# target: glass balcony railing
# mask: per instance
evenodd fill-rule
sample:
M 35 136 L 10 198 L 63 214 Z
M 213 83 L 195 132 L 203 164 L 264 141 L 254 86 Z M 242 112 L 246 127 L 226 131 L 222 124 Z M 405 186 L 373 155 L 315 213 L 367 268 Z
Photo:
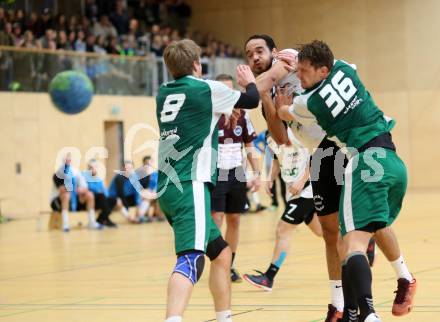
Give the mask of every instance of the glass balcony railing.
M 154 96 L 162 83 L 169 81 L 171 77 L 167 71 L 162 58 L 153 56 L 143 57 L 131 57 L 91 53 L 84 53 L 56 50 L 30 49 L 0 46 L 0 91 L 47 92 L 50 81 L 57 73 L 67 70 L 76 70 L 84 72 L 93 82 L 96 94 L 107 95 L 129 95 L 138 96 L 143 95 Z M 217 58 L 213 59 L 202 59 L 204 78 L 212 78 L 221 73 L 235 75 L 235 67 L 243 60 L 228 58 Z

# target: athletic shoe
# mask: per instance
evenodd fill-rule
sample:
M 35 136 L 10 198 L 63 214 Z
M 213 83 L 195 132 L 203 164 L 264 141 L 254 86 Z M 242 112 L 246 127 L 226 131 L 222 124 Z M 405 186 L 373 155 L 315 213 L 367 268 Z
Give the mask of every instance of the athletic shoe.
M 63 228 L 63 232 L 70 232 L 70 228 Z
M 143 223 L 148 223 L 152 222 L 152 221 L 151 217 L 147 216 L 141 216 L 143 217 L 139 217 L 137 221 L 142 224 Z
M 264 206 L 260 204 L 258 204 L 254 210 L 250 211 L 250 213 L 255 213 L 260 212 L 266 209 L 266 206 Z
M 266 291 L 271 291 L 273 286 L 273 280 L 270 280 L 265 274 L 260 271 L 257 270 L 255 271 L 259 274 L 257 275 L 244 274 L 243 278 L 248 282 L 253 285 L 262 289 Z
M 97 222 L 93 222 L 88 224 L 88 229 L 93 230 L 101 230 L 105 227 L 103 225 Z
M 366 254 L 369 262 L 370 267 L 373 267 L 375 261 L 376 245 L 374 238 L 371 238 L 368 245 Z
M 241 283 L 242 281 L 242 279 L 239 273 L 238 272 L 235 268 L 231 268 L 230 273 L 231 271 L 231 282 L 236 283 Z
M 381 320 L 377 314 L 375 313 L 370 313 L 366 318 L 364 321 L 365 322 L 381 322 Z
M 97 221 L 98 223 L 106 227 L 113 228 L 117 228 L 117 224 L 112 221 L 109 218 L 107 219 L 102 220 L 98 219 Z
M 343 312 L 338 311 L 336 307 L 331 304 L 328 304 L 328 309 L 327 316 L 325 320 L 325 322 L 333 322 L 342 321 L 343 313 Z
M 396 295 L 393 304 L 392 310 L 392 314 L 396 316 L 402 316 L 409 313 L 412 310 L 413 306 L 414 297 L 416 292 L 417 284 L 416 280 L 413 276 L 413 280 L 410 282 L 406 279 L 402 278 L 398 279 L 398 287 L 396 291 L 395 290 Z

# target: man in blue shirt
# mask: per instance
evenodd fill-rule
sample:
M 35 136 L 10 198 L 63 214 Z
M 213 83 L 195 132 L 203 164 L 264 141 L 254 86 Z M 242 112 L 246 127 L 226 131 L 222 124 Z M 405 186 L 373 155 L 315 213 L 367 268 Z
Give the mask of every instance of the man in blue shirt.
M 132 223 L 141 223 L 147 221 L 145 215 L 148 209 L 148 203 L 142 200 L 141 193 L 142 187 L 139 181 L 139 177 L 134 170 L 133 162 L 129 161 L 124 161 L 124 170 L 116 174 L 110 185 L 108 194 L 110 209 L 114 209 L 115 205 L 117 209 L 120 210 L 124 217 Z M 128 208 L 133 206 L 137 207 L 137 209 L 135 217 L 129 215 Z
M 108 200 L 108 192 L 106 188 L 102 179 L 98 176 L 97 167 L 98 165 L 96 159 L 91 159 L 88 163 L 88 170 L 82 173 L 87 182 L 88 188 L 94 195 L 95 199 L 95 208 L 96 210 L 100 209 L 101 211 L 97 219 L 97 222 L 105 226 L 113 228 L 117 228 L 116 224 L 110 220 L 111 209 Z

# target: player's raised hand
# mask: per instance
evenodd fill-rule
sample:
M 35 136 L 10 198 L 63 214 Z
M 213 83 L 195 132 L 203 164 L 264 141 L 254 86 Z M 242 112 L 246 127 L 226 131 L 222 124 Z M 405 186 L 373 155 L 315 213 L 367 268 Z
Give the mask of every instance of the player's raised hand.
M 281 51 L 276 56 L 275 55 L 276 59 L 286 62 L 285 67 L 289 72 L 295 72 L 297 67 L 297 54 L 290 51 Z
M 255 77 L 252 72 L 249 66 L 247 65 L 238 65 L 236 69 L 236 75 L 237 83 L 244 88 L 250 83 L 254 83 L 256 82 Z
M 230 117 L 225 119 L 225 128 L 229 129 L 230 128 L 234 129 L 237 125 L 238 119 L 240 118 L 241 114 L 241 109 L 234 108 Z

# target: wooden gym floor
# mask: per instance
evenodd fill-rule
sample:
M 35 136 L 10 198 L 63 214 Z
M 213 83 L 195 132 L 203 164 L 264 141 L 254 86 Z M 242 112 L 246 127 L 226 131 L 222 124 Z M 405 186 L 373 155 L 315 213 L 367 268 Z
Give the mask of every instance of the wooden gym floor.
M 163 321 L 167 279 L 175 261 L 171 231 L 167 223 L 155 223 L 135 226 L 122 223 L 118 230 L 90 231 L 83 229 L 74 229 L 68 234 L 57 231 L 36 230 L 35 219 L 23 219 L 0 225 L 0 321 L 17 322 L 85 321 L 90 322 L 110 321 L 114 322 Z M 245 282 L 233 285 L 233 305 L 234 321 L 299 321 L 304 322 L 323 321 L 329 296 L 323 242 L 311 234 L 305 226 L 301 226 L 293 235 L 291 251 L 277 277 L 274 290 L 270 293 L 262 292 Z M 440 261 L 439 257 L 440 239 L 440 191 L 424 191 L 409 191 L 403 211 L 395 226 L 406 259 L 419 284 L 415 310 L 411 314 L 401 318 L 391 316 L 390 309 L 396 285 L 393 271 L 382 254 L 378 254 L 376 264 L 373 268 L 375 305 L 384 321 L 440 321 Z M 269 263 L 273 247 L 274 231 L 280 214 L 266 212 L 242 217 L 241 237 L 236 266 L 241 273 L 250 272 L 254 269 L 265 270 Z M 204 275 L 195 289 L 188 309 L 184 321 L 216 321 L 207 285 L 207 266 Z M 85 215 L 81 215 L 71 221 L 86 220 Z M 114 213 L 115 220 L 122 222 L 122 218 Z

